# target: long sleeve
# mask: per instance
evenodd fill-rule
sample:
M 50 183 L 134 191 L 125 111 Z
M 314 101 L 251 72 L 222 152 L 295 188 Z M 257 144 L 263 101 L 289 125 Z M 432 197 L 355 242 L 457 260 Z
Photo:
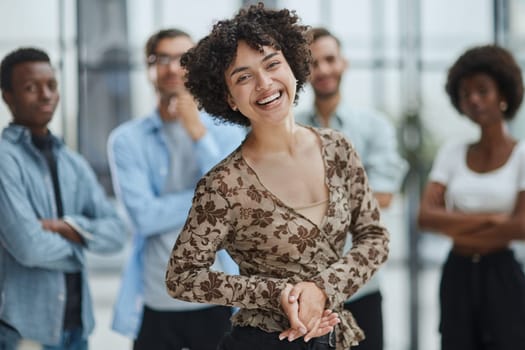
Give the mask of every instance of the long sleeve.
M 198 161 L 202 171 L 205 173 L 240 145 L 245 136 L 245 130 L 238 126 L 223 124 L 217 125 L 210 116 L 204 114 L 202 117 L 207 129 L 206 136 L 194 143 L 199 157 Z
M 348 209 L 351 213 L 350 233 L 352 231 L 352 247 L 344 256 L 311 279 L 328 294 L 329 307 L 333 307 L 344 302 L 370 279 L 379 266 L 386 261 L 388 254 L 389 233 L 380 222 L 380 213 L 372 192 L 368 185 L 366 174 L 357 153 L 351 149 L 346 160 L 336 158 L 333 167 L 346 167 L 349 175 L 347 180 L 350 190 L 348 201 Z M 347 150 L 349 145 L 345 142 Z
M 216 251 L 222 248 L 231 233 L 230 210 L 228 201 L 215 190 L 205 186 L 205 181 L 201 181 L 197 189 L 192 208 L 187 221 L 174 247 L 168 266 L 166 281 L 169 294 L 175 298 L 188 301 L 226 305 L 249 309 L 263 309 L 281 312 L 279 297 L 286 284 L 286 280 L 259 276 L 234 276 L 219 272 L 210 271 L 210 267 L 214 262 Z
M 163 188 L 165 179 L 158 173 L 163 170 L 166 175 L 169 162 L 169 155 L 167 147 L 160 134 L 161 123 L 157 116 L 140 123 L 123 125 L 113 132 L 108 142 L 108 153 L 113 183 L 117 196 L 123 203 L 134 226 L 136 233 L 145 237 L 168 232 L 181 227 L 184 223 L 191 205 L 194 189 L 190 188 L 183 190 L 164 193 Z M 199 168 L 199 177 L 203 175 L 236 147 L 240 144 L 244 134 L 241 129 L 224 125 L 218 126 L 214 124 L 209 116 L 203 116 L 207 129 L 205 136 L 193 143 L 194 156 Z M 155 123 L 160 124 L 154 127 L 150 126 Z
M 219 144 L 210 131 L 208 130 L 206 134 L 200 139 L 194 142 L 194 147 L 196 151 L 198 164 L 202 175 L 209 170 L 216 164 L 226 155 L 221 150 Z M 232 150 L 233 148 L 229 149 Z
M 395 130 L 386 118 L 377 115 L 370 115 L 369 117 L 373 134 L 367 140 L 366 153 L 362 155 L 365 169 L 368 177 L 368 181 L 373 191 L 378 192 L 394 193 L 398 191 L 404 178 L 408 169 L 407 162 L 399 155 L 396 135 Z
M 108 148 L 111 173 L 116 194 L 123 203 L 134 225 L 136 233 L 145 236 L 161 234 L 183 225 L 190 207 L 193 191 L 189 190 L 162 195 L 157 193 L 153 187 L 147 163 L 140 148 L 145 146 L 130 139 L 124 133 L 116 133 L 110 137 Z
M 36 212 L 41 209 L 33 206 L 28 197 L 28 191 L 24 183 L 30 181 L 24 177 L 28 174 L 21 171 L 22 164 L 6 152 L 1 152 L 0 157 L 0 205 L 0 237 L 1 243 L 10 254 L 22 265 L 29 267 L 37 267 L 58 270 L 66 272 L 80 271 L 81 267 L 79 256 L 75 253 L 74 244 L 68 241 L 58 234 L 42 229 L 42 225 L 39 220 L 43 215 Z
M 123 246 L 127 238 L 127 230 L 122 220 L 118 215 L 114 206 L 105 195 L 104 191 L 98 182 L 93 171 L 84 159 L 79 157 L 77 174 L 78 178 L 77 186 L 75 196 L 84 200 L 80 205 L 80 212 L 66 212 L 65 220 L 83 236 L 85 244 L 88 250 L 97 253 L 111 253 L 119 251 Z

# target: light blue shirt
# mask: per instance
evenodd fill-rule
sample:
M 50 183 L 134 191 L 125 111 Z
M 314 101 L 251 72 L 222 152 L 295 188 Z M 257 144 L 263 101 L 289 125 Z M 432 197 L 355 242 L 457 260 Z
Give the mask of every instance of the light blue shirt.
M 112 329 L 131 338 L 135 338 L 140 327 L 144 303 L 145 281 L 145 269 L 148 263 L 143 260 L 147 257 L 152 258 L 151 249 L 158 249 L 164 240 L 163 236 L 170 235 L 170 252 L 180 230 L 184 224 L 190 208 L 196 183 L 207 171 L 240 145 L 245 136 L 245 131 L 240 127 L 228 125 L 217 125 L 209 115 L 201 112 L 201 118 L 207 129 L 205 136 L 195 142 L 190 140 L 191 147 L 171 148 L 166 137 L 163 123 L 158 112 L 155 111 L 147 117 L 126 122 L 113 131 L 108 142 L 108 150 L 113 182 L 117 196 L 124 205 L 132 224 L 134 233 L 132 253 L 124 271 L 122 283 L 115 307 Z M 174 158 L 186 159 L 190 155 L 199 172 L 178 171 L 179 176 L 186 177 L 174 182 L 171 166 Z M 225 251 L 220 251 L 218 255 L 223 271 L 232 274 L 238 274 L 238 267 Z M 172 298 L 173 306 L 170 310 L 188 310 L 188 305 L 179 304 Z M 165 273 L 168 260 L 155 267 Z M 164 189 L 168 183 L 179 190 L 170 192 Z
M 329 128 L 341 131 L 353 145 L 360 157 L 367 174 L 370 187 L 374 192 L 385 193 L 394 193 L 398 192 L 408 169 L 407 163 L 398 153 L 397 141 L 395 129 L 385 116 L 374 110 L 351 108 L 340 102 L 335 112 L 329 119 Z M 311 125 L 317 127 L 321 127 L 320 118 L 315 110 L 298 114 L 296 121 L 301 124 Z M 370 280 L 352 296 L 350 300 L 354 300 L 379 290 L 379 283 L 375 276 Z M 345 250 L 349 249 L 352 241 L 348 238 Z
M 71 151 L 57 138 L 53 136 L 53 149 L 56 159 L 65 220 L 83 236 L 85 242 L 84 246 L 73 243 L 58 234 L 44 230 L 39 220 L 57 218 L 57 214 L 51 173 L 43 156 L 32 144 L 30 131 L 24 127 L 12 124 L 3 130 L 0 147 L 0 318 L 15 328 L 25 338 L 47 345 L 55 345 L 61 340 L 66 297 L 64 272 L 82 272 L 82 315 L 83 335 L 86 339 L 94 327 L 93 307 L 89 291 L 85 262 L 84 249 L 99 253 L 111 253 L 121 249 L 126 239 L 126 231 L 114 208 L 107 199 L 90 166 L 81 156 Z

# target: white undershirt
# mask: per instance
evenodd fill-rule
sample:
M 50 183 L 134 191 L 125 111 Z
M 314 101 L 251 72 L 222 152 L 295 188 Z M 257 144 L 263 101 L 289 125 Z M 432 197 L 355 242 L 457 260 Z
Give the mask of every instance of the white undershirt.
M 525 142 L 519 142 L 514 148 L 507 162 L 497 169 L 484 173 L 479 173 L 469 169 L 466 163 L 468 144 L 447 144 L 441 148 L 434 162 L 432 170 L 429 176 L 430 180 L 446 185 L 445 201 L 448 209 L 471 213 L 480 213 L 484 212 L 497 213 L 512 213 L 514 208 L 518 192 L 525 190 Z

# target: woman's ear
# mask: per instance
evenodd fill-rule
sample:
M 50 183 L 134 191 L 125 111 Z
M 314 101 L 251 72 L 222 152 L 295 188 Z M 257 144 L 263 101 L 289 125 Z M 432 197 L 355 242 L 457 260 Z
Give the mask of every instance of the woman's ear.
M 227 102 L 232 110 L 237 112 L 238 108 L 234 101 L 232 96 L 228 93 L 227 100 Z

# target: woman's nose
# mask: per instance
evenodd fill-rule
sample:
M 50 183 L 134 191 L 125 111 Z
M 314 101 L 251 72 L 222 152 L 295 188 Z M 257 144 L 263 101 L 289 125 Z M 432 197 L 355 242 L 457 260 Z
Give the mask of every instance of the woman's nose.
M 268 74 L 264 73 L 259 73 L 258 77 L 257 78 L 256 91 L 262 91 L 266 90 L 271 86 L 272 82 L 272 80 Z

